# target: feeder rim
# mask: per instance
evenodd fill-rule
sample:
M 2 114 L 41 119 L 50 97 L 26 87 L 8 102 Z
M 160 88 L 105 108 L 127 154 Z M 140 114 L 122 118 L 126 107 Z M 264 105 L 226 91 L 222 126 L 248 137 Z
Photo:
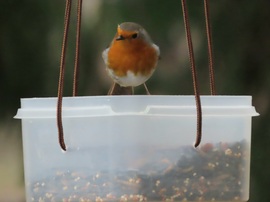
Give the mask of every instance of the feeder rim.
M 196 105 L 194 96 L 182 96 L 172 95 L 168 96 L 156 95 L 137 95 L 133 96 L 103 96 L 63 97 L 63 103 L 62 114 L 63 118 L 99 117 L 110 116 L 160 116 L 164 117 L 173 116 L 196 116 Z M 203 117 L 212 116 L 259 116 L 252 104 L 252 96 L 201 96 L 202 112 Z M 56 109 L 57 97 L 51 97 L 49 98 L 21 98 L 21 107 L 14 118 L 20 119 L 51 118 L 56 118 Z

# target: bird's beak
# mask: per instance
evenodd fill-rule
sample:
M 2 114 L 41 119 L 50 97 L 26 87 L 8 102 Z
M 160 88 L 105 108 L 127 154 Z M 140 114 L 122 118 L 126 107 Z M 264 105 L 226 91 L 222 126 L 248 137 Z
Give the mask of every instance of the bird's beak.
M 122 35 L 118 35 L 120 36 L 116 37 L 116 41 L 123 40 L 125 39 Z

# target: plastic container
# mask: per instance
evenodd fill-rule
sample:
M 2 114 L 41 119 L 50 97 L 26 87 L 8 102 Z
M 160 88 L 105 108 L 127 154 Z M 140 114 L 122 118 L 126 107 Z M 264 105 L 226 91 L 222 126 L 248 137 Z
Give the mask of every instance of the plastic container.
M 22 119 L 25 178 L 27 201 L 167 201 L 247 201 L 249 196 L 250 155 L 251 137 L 251 117 L 258 115 L 252 105 L 250 96 L 201 96 L 203 119 L 203 136 L 201 145 L 197 148 L 193 147 L 196 131 L 196 110 L 194 96 L 98 96 L 96 97 L 69 97 L 63 99 L 63 123 L 67 152 L 62 151 L 58 143 L 58 135 L 56 121 L 56 98 L 41 98 L 21 99 L 21 106 L 15 118 Z

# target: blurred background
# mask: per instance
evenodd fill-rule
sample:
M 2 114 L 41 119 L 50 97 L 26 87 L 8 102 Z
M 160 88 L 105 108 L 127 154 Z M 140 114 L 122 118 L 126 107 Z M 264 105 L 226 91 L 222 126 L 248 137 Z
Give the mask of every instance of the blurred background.
M 24 195 L 23 160 L 21 130 L 20 120 L 14 120 L 13 117 L 20 106 L 20 98 L 33 97 L 55 97 L 57 93 L 60 55 L 63 31 L 63 21 L 65 0 L 48 0 L 44 1 L 28 0 L 11 0 L 0 2 L 0 128 L 0 202 L 25 202 Z M 269 63 L 270 55 L 270 1 L 260 0 L 256 1 L 210 0 L 210 9 L 214 51 L 217 94 L 224 95 L 253 95 L 253 104 L 261 116 L 253 118 L 252 141 L 251 187 L 250 202 L 256 202 L 270 201 L 269 189 L 270 185 L 270 124 L 269 92 L 270 84 L 270 67 Z M 193 94 L 192 80 L 184 29 L 181 4 L 181 0 L 138 0 L 134 1 L 116 0 L 83 0 L 83 8 L 81 45 L 81 65 L 79 87 L 79 94 L 84 96 L 105 95 L 112 83 L 105 71 L 105 66 L 102 60 L 101 53 L 109 44 L 115 33 L 117 24 L 126 21 L 136 22 L 144 26 L 150 34 L 153 40 L 160 48 L 162 58 L 155 73 L 147 83 L 151 94 L 180 95 L 188 95 Z M 188 4 L 195 55 L 201 94 L 209 94 L 208 65 L 207 46 L 203 8 L 203 0 L 189 0 Z M 76 12 L 76 1 L 74 0 L 68 47 L 64 96 L 70 96 L 72 92 L 72 79 L 74 59 Z M 134 91 L 138 94 L 145 92 L 141 86 Z

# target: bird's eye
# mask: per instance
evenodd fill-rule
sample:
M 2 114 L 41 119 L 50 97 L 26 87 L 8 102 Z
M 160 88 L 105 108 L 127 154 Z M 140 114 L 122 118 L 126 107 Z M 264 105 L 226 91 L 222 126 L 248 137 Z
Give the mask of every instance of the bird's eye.
M 138 37 L 138 35 L 139 34 L 136 33 L 132 34 L 131 38 L 132 37 L 134 39 Z

